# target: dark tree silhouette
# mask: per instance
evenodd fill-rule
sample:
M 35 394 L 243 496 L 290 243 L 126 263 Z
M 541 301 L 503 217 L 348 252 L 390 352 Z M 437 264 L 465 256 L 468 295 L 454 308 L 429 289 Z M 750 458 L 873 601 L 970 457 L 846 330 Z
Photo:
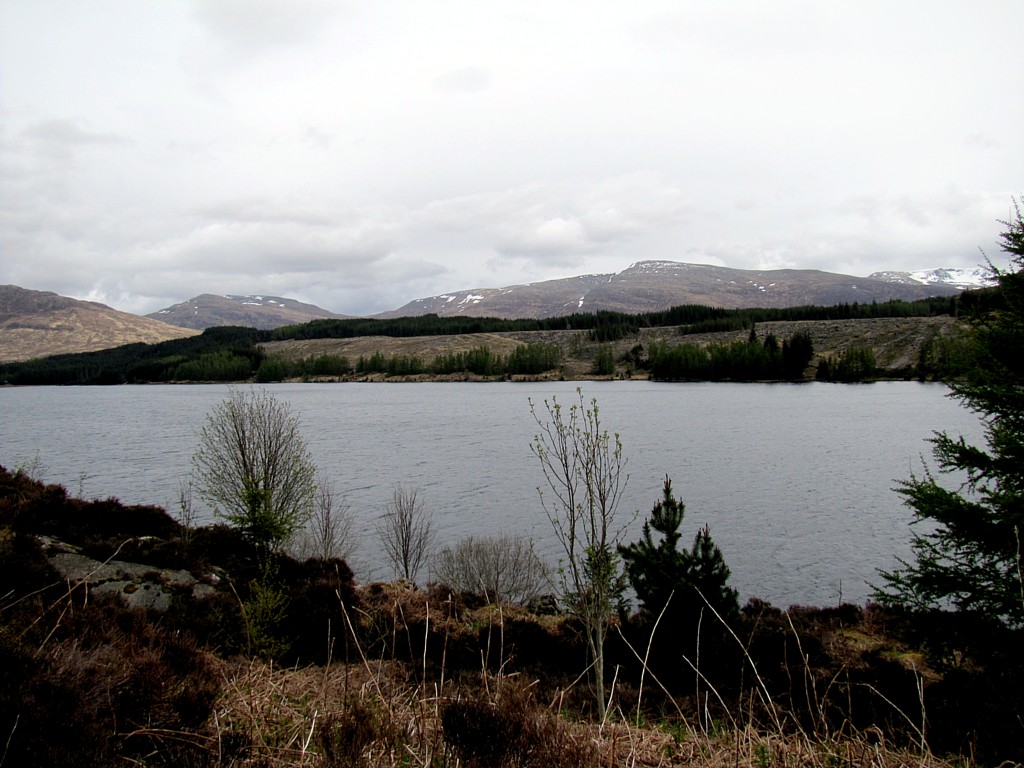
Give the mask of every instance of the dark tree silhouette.
M 939 484 L 930 470 L 901 484 L 899 491 L 913 511 L 915 528 L 912 540 L 913 562 L 902 561 L 899 569 L 881 572 L 886 585 L 875 592 L 879 600 L 924 608 L 949 605 L 962 610 L 977 610 L 1003 619 L 1014 625 L 1024 624 L 1024 423 L 1024 226 L 1019 201 L 1014 201 L 1015 216 L 1001 236 L 1001 249 L 1012 256 L 1010 269 L 1003 271 L 989 265 L 998 281 L 996 301 L 973 321 L 974 363 L 963 380 L 951 383 L 951 395 L 983 417 L 987 446 L 968 445 L 963 438 L 937 432 L 933 440 L 933 452 L 941 473 L 957 472 L 967 476 L 966 484 L 953 491 Z
M 673 496 L 670 478 L 666 477 L 663 488 L 663 498 L 654 505 L 649 519 L 644 523 L 641 538 L 636 542 L 619 547 L 627 575 L 640 603 L 641 610 L 651 618 L 657 618 L 664 609 L 666 619 L 675 627 L 696 622 L 704 608 L 709 605 L 728 623 L 738 616 L 738 593 L 728 585 L 730 572 L 719 547 L 713 543 L 708 526 L 701 527 L 695 537 L 692 549 L 680 548 L 680 529 L 685 513 L 685 505 Z

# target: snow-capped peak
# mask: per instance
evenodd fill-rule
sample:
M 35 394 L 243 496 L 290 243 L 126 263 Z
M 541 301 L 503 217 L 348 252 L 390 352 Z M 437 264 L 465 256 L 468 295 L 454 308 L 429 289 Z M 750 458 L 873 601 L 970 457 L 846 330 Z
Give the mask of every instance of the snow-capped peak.
M 971 268 L 937 268 L 913 271 L 889 271 L 872 273 L 869 277 L 882 280 L 907 284 L 913 283 L 927 285 L 938 285 L 949 286 L 962 290 L 968 290 L 992 285 L 994 281 L 988 268 L 979 266 Z

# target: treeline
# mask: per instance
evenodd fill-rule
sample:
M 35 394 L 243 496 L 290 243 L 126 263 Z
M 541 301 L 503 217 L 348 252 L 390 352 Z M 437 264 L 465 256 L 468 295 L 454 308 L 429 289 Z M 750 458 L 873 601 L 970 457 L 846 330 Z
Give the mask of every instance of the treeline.
M 774 334 L 770 333 L 760 342 L 753 329 L 748 340 L 724 344 L 701 345 L 690 343 L 672 345 L 664 342 L 653 344 L 648 351 L 648 366 L 650 377 L 657 380 L 744 381 L 785 380 L 803 380 L 814 353 L 812 340 L 807 332 L 798 332 L 780 344 Z
M 249 328 L 224 326 L 208 329 L 200 335 L 153 344 L 131 344 L 93 352 L 59 355 L 0 365 L 0 384 L 29 385 L 92 385 L 178 381 L 236 381 L 252 377 L 264 357 L 258 345 L 264 332 Z
M 283 326 L 268 332 L 271 340 L 303 340 L 333 338 L 353 338 L 371 336 L 404 337 L 459 335 L 482 333 L 558 330 L 591 330 L 600 325 L 611 321 L 605 315 L 618 316 L 622 313 L 599 312 L 595 313 L 575 313 L 570 315 L 548 318 L 507 319 L 489 317 L 439 316 L 435 314 L 388 319 L 366 318 L 320 319 L 297 325 Z
M 256 373 L 256 380 L 260 382 L 280 381 L 288 378 L 341 377 L 352 375 L 383 374 L 387 376 L 444 375 L 467 374 L 490 377 L 500 377 L 518 375 L 537 375 L 556 368 L 562 363 L 562 351 L 554 344 L 530 343 L 520 345 L 506 356 L 495 353 L 485 346 L 479 346 L 470 350 L 437 355 L 431 360 L 424 360 L 415 355 L 407 354 L 386 355 L 379 351 L 369 356 L 361 356 L 353 363 L 345 356 L 326 355 L 294 361 L 288 361 L 275 356 L 265 358 Z
M 269 330 L 226 326 L 207 329 L 201 335 L 154 344 L 131 344 L 95 352 L 54 356 L 0 365 L 0 384 L 30 385 L 143 383 L 179 381 L 235 381 L 253 378 L 269 381 L 295 376 L 340 376 L 357 367 L 333 360 L 293 363 L 267 358 L 259 345 L 269 341 L 372 336 L 401 337 L 525 331 L 585 331 L 591 341 L 607 343 L 634 335 L 643 327 L 679 326 L 682 334 L 746 329 L 763 322 L 777 321 L 954 315 L 986 309 L 999 301 L 999 295 L 989 288 L 946 298 L 862 304 L 841 304 L 830 307 L 809 306 L 778 309 L 729 310 L 701 305 L 683 305 L 657 312 L 633 314 L 613 312 L 577 313 L 553 318 L 517 319 L 423 316 L 389 319 L 358 318 L 321 320 Z M 422 366 L 419 373 L 443 374 L 460 371 L 535 374 L 559 365 L 551 360 L 552 350 L 536 350 L 527 345 L 527 351 L 510 355 L 501 365 L 475 352 L 462 359 L 437 360 L 427 363 L 397 360 L 385 362 L 394 371 Z M 737 368 L 720 360 L 752 355 L 752 350 L 738 348 L 725 354 L 719 349 L 712 370 Z M 669 371 L 681 370 L 672 353 L 665 358 Z M 738 368 L 755 368 L 767 364 L 762 360 L 752 360 Z M 666 378 L 692 378 L 691 373 L 669 373 Z M 319 371 L 313 369 L 317 364 L 326 368 Z
M 688 334 L 745 330 L 759 323 L 787 321 L 920 317 L 949 315 L 957 316 L 970 309 L 975 302 L 969 293 L 950 297 L 937 297 L 909 302 L 899 300 L 865 303 L 842 303 L 830 306 L 810 305 L 786 308 L 757 308 L 725 310 L 724 314 L 696 319 L 684 325 L 681 332 Z
M 837 356 L 824 357 L 819 361 L 816 369 L 815 378 L 820 381 L 831 381 L 848 383 L 867 380 L 875 376 L 879 372 L 874 352 L 870 347 L 852 346 L 845 350 Z
M 714 332 L 746 329 L 757 323 L 781 321 L 956 315 L 976 301 L 971 293 L 950 297 L 939 297 L 908 302 L 899 300 L 867 303 L 843 303 L 831 306 L 808 306 L 781 308 L 727 309 L 702 305 L 679 305 L 666 310 L 643 313 L 629 313 L 602 311 L 545 318 L 513 319 L 456 316 L 440 317 L 435 314 L 389 319 L 359 318 L 321 319 L 298 325 L 283 326 L 268 332 L 270 340 L 299 340 L 372 336 L 404 337 L 533 331 L 574 330 L 588 331 L 592 341 L 606 342 L 624 338 L 646 327 L 681 326 L 684 333 Z

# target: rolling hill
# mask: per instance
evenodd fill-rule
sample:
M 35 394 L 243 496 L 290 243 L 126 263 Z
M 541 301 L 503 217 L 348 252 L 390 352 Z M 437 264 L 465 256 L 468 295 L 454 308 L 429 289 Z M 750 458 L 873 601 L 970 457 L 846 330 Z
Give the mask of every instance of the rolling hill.
M 152 319 L 118 311 L 99 303 L 74 299 L 51 292 L 30 290 L 11 285 L 0 286 L 0 361 L 5 362 L 24 360 L 56 354 L 87 352 L 138 342 L 153 343 L 195 335 L 198 331 L 178 327 Z
M 146 317 L 180 327 L 201 330 L 211 327 L 230 325 L 248 327 L 267 330 L 287 325 L 304 323 L 316 319 L 348 317 L 294 299 L 267 295 L 225 295 L 204 294 L 147 315 Z

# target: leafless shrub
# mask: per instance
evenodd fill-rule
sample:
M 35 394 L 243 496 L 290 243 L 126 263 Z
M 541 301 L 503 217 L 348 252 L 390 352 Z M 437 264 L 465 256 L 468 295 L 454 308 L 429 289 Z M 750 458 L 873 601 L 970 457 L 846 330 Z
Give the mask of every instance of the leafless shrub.
M 304 558 L 314 557 L 325 560 L 334 559 L 349 560 L 355 552 L 357 544 L 354 534 L 354 526 L 350 505 L 343 494 L 339 493 L 335 484 L 322 478 L 318 478 L 310 517 L 302 533 L 298 538 L 294 547 L 294 554 Z
M 407 490 L 398 485 L 393 491 L 392 500 L 387 504 L 385 513 L 378 522 L 376 529 L 385 553 L 392 565 L 395 577 L 415 582 L 416 577 L 426 562 L 434 537 L 434 529 L 432 517 L 421 504 L 416 490 Z
M 38 450 L 32 457 L 21 460 L 15 467 L 14 474 L 17 476 L 22 476 L 36 481 L 43 482 L 44 478 L 48 471 L 48 468 L 41 458 Z
M 193 481 L 191 479 L 179 481 L 178 505 L 179 511 L 178 521 L 181 525 L 182 529 L 182 538 L 186 543 L 190 542 L 192 533 L 195 527 L 197 517 L 197 513 L 193 501 Z
M 503 534 L 498 536 L 464 537 L 453 547 L 446 547 L 434 558 L 433 575 L 435 579 L 456 589 L 485 595 L 487 599 L 501 602 L 523 604 L 551 589 L 551 571 L 536 554 L 531 540 L 521 536 Z
M 615 605 L 625 586 L 616 549 L 635 516 L 621 525 L 616 518 L 616 510 L 628 480 L 620 435 L 609 433 L 601 421 L 596 398 L 587 405 L 581 388 L 576 389 L 578 401 L 565 408 L 553 397 L 544 401 L 544 413 L 530 400 L 531 413 L 540 428 L 530 447 L 541 465 L 546 487 L 538 487 L 541 504 L 565 553 L 561 570 L 563 595 L 567 607 L 583 622 L 590 653 L 597 706 L 602 721 L 606 713 L 604 646 Z

